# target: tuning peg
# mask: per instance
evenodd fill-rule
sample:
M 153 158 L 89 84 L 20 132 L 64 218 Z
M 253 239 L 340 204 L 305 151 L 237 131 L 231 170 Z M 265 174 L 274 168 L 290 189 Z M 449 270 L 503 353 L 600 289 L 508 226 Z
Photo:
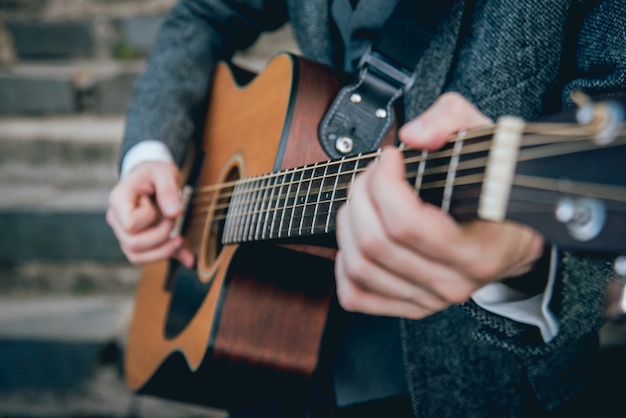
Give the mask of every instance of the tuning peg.
M 594 142 L 599 145 L 605 145 L 614 141 L 621 131 L 623 127 L 625 119 L 625 111 L 622 105 L 616 101 L 608 100 L 594 102 L 589 96 L 584 93 L 579 91 L 574 91 L 570 96 L 572 100 L 578 107 L 576 118 L 579 123 L 597 129 L 594 138 Z
M 616 276 L 609 282 L 606 293 L 605 310 L 606 318 L 614 320 L 622 319 L 626 318 L 626 256 L 621 256 L 616 258 L 614 265 L 614 269 Z

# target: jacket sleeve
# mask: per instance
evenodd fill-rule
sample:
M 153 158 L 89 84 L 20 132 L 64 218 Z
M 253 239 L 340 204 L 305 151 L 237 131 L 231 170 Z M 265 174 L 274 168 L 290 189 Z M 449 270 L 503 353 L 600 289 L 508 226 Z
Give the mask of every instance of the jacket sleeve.
M 205 112 L 206 99 L 214 65 L 217 61 L 229 59 L 235 51 L 250 46 L 262 32 L 277 29 L 288 20 L 284 1 L 278 0 L 222 1 L 214 0 L 179 0 L 169 13 L 160 29 L 144 73 L 136 82 L 127 116 L 127 125 L 121 151 L 121 159 L 133 145 L 143 140 L 159 140 L 166 144 L 179 166 L 184 160 L 189 144 L 199 132 Z

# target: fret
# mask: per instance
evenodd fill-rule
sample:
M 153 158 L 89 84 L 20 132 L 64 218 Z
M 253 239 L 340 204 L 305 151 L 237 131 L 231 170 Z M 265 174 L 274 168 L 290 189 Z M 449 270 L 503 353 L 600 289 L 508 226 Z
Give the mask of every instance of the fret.
M 344 166 L 346 158 L 344 156 L 341 161 L 337 167 L 335 178 L 332 189 L 332 193 L 329 200 L 328 208 L 325 225 L 324 226 L 324 232 L 328 233 L 330 231 L 331 219 L 335 220 L 335 217 L 333 215 L 333 204 L 335 203 L 337 196 L 337 186 L 344 183 L 340 183 L 340 179 L 344 170 Z M 334 221 L 332 225 L 334 228 Z M 344 187 L 344 193 L 346 190 Z
M 351 172 L 346 171 L 350 178 L 348 187 L 344 189 L 345 195 L 345 203 L 349 202 L 350 196 L 350 192 L 356 177 L 359 171 L 359 164 L 363 161 L 362 157 L 362 153 L 359 153 L 357 157 L 354 160 L 354 166 Z M 338 195 L 342 195 L 339 192 Z
M 287 198 L 287 196 L 283 193 L 283 189 L 287 181 L 287 177 L 289 174 L 289 170 L 286 170 L 284 173 L 280 174 L 280 186 L 278 191 L 278 195 L 276 200 L 276 204 L 274 209 L 271 223 L 270 228 L 269 238 L 278 238 L 280 231 L 275 231 L 275 226 L 279 227 L 282 220 L 284 216 L 284 208 Z M 290 185 L 288 183 L 287 187 L 287 193 L 288 193 Z M 277 215 L 280 211 L 280 217 Z M 291 175 L 293 179 L 293 172 Z
M 319 173 L 319 163 L 315 163 L 313 167 L 311 179 L 308 183 L 307 191 L 304 199 L 303 210 L 297 234 L 302 235 L 303 228 L 310 226 L 310 219 L 314 217 L 315 204 L 320 190 L 321 177 Z M 311 192 L 317 192 L 317 194 Z
M 248 201 L 244 209 L 243 217 L 245 220 L 244 225 L 240 234 L 240 241 L 246 241 L 250 240 L 251 228 L 253 228 L 257 212 L 256 211 L 259 203 L 259 199 L 258 197 L 262 190 L 262 184 L 265 179 L 256 177 L 253 181 L 251 181 L 247 191 Z
M 445 213 L 449 212 L 455 178 L 461 152 L 463 148 L 463 142 L 461 138 L 465 135 L 462 131 L 457 137 L 457 141 L 455 141 L 452 154 L 450 160 L 448 167 L 448 172 L 445 183 L 441 208 Z
M 233 228 L 235 216 L 234 215 L 235 210 L 237 201 L 239 197 L 238 190 L 240 183 L 237 183 L 233 189 L 232 195 L 229 204 L 226 214 L 226 220 L 223 234 L 222 239 L 223 242 L 233 242 Z
M 244 223 L 245 213 L 245 209 L 249 203 L 247 200 L 249 200 L 249 192 L 251 185 L 253 181 L 251 179 L 247 179 L 241 183 L 241 189 L 239 198 L 237 204 L 235 213 L 236 217 L 236 226 L 234 232 L 234 238 L 233 242 L 242 240 L 242 233 L 245 227 L 245 221 Z
M 292 217 L 291 215 L 288 231 L 288 236 L 291 237 L 291 235 L 294 230 L 294 224 L 300 225 L 303 218 L 303 213 L 306 201 L 306 192 L 308 191 L 311 181 L 310 179 L 313 174 L 313 169 L 306 166 L 302 168 L 302 174 L 295 194 L 293 206 Z
M 278 174 L 273 174 L 273 181 L 271 186 L 271 190 L 267 199 L 264 211 L 265 211 L 261 227 L 260 239 L 266 239 L 267 233 L 271 224 L 270 223 L 270 215 L 272 212 L 275 216 L 276 206 L 277 201 L 274 200 L 274 196 L 277 186 L 279 179 L 283 176 Z
M 271 180 L 271 178 L 267 176 L 263 176 L 261 183 L 261 187 L 259 187 L 259 191 L 255 199 L 256 203 L 253 214 L 252 219 L 252 227 L 250 231 L 249 238 L 251 240 L 255 240 L 259 238 L 259 234 L 261 222 L 263 215 L 264 205 L 266 201 L 269 188 L 269 184 Z
M 324 186 L 325 182 L 329 176 L 334 175 L 333 171 L 336 172 L 337 164 L 332 162 L 327 162 L 324 167 L 324 171 L 321 178 L 314 209 L 313 216 L 311 223 L 311 228 L 310 233 L 314 234 L 316 230 L 320 232 L 324 230 L 324 225 L 322 225 L 318 228 L 316 228 L 317 221 L 319 213 L 325 214 L 328 207 L 331 195 L 328 191 L 324 190 Z M 329 174 L 329 168 L 332 167 L 330 172 Z M 323 221 L 322 223 L 324 224 L 327 222 Z
M 285 235 L 290 236 L 290 228 L 293 217 L 292 218 L 296 198 L 294 197 L 296 196 L 300 186 L 303 173 L 303 169 L 294 169 L 291 176 L 286 194 L 283 211 L 280 224 L 278 229 L 279 229 L 278 237 L 281 238 L 285 236 Z M 296 191 L 292 196 L 291 192 L 292 186 L 294 186 L 294 178 L 296 175 L 296 173 L 300 175 L 297 181 Z M 285 218 L 289 220 L 285 224 Z M 285 227 L 287 228 L 285 232 Z
M 452 154 L 451 149 L 455 143 L 447 143 L 441 150 L 429 154 L 426 163 L 424 163 L 424 171 L 421 177 L 421 183 L 419 191 L 420 198 L 424 201 L 441 208 L 443 205 L 443 192 L 448 172 L 448 164 Z
M 346 199 L 349 200 L 350 194 L 349 190 L 351 189 L 357 174 L 358 174 L 359 168 L 359 164 L 362 160 L 362 153 L 359 153 L 356 159 L 354 169 L 352 172 L 352 175 L 350 181 L 350 186 L 348 191 L 347 192 Z
M 429 153 L 428 150 L 423 150 L 421 153 L 421 159 L 420 159 L 418 168 L 414 187 L 418 194 L 420 190 L 423 182 L 423 178 L 426 167 L 427 158 Z
M 488 153 L 488 147 L 484 146 L 484 142 L 491 139 L 488 137 L 478 137 L 463 140 L 463 148 L 458 155 L 458 163 L 450 162 L 456 166 L 456 173 L 454 174 L 453 185 L 448 212 L 459 220 L 465 220 L 472 219 L 477 212 L 482 179 L 485 171 L 485 167 L 484 163 L 487 159 Z

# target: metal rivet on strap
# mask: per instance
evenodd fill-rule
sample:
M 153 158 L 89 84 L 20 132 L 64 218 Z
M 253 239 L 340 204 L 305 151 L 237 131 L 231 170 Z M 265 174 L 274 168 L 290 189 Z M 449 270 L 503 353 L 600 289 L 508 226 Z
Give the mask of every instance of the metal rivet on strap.
M 336 141 L 335 146 L 336 150 L 340 153 L 345 155 L 346 154 L 350 153 L 353 149 L 354 145 L 354 143 L 353 139 L 347 136 L 340 136 Z

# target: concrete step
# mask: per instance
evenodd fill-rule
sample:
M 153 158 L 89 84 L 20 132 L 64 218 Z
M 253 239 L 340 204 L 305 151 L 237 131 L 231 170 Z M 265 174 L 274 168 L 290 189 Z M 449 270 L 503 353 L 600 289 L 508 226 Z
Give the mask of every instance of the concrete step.
M 128 298 L 95 297 L 89 298 L 76 298 L 66 297 L 5 298 L 1 301 L 0 314 L 0 386 L 7 392 L 24 389 L 42 389 L 47 388 L 70 389 L 92 376 L 99 363 L 106 360 L 118 361 L 119 357 L 117 353 L 122 346 L 131 312 L 133 302 Z
M 132 299 L 128 296 L 106 296 L 86 297 L 48 296 L 0 298 L 0 416 L 39 417 L 169 417 L 182 416 L 212 418 L 221 418 L 227 415 L 222 411 L 139 396 L 130 391 L 123 382 L 122 373 L 123 349 L 132 308 Z
M 0 237 L 0 262 L 19 262 L 39 260 L 94 260 L 120 262 L 124 260 L 116 240 L 104 219 L 108 195 L 117 179 L 117 157 L 124 121 L 122 117 L 94 117 L 77 116 L 60 118 L 0 118 L 0 229 L 4 232 Z
M 135 80 L 144 68 L 143 60 L 120 61 L 101 59 L 93 60 L 29 63 L 20 63 L 0 72 L 0 115 L 63 115 L 79 113 L 124 115 L 127 107 Z
M 117 163 L 119 149 L 124 127 L 124 117 L 68 116 L 64 117 L 30 118 L 0 118 L 0 187 L 19 189 L 23 190 L 12 195 L 0 194 L 0 207 L 17 204 L 15 197 L 27 194 L 29 186 L 35 194 L 44 188 L 55 188 L 61 190 L 102 188 L 109 189 L 117 179 Z

